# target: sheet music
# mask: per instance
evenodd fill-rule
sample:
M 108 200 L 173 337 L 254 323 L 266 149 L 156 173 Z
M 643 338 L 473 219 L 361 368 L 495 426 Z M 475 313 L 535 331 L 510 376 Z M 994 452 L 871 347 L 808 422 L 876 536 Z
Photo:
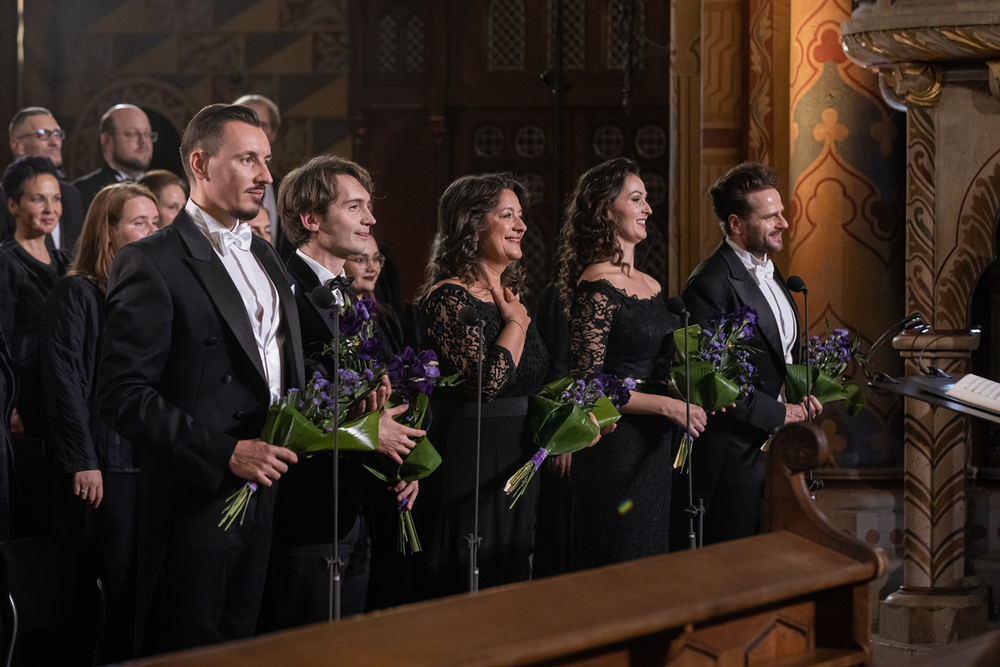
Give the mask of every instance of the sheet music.
M 969 373 L 964 376 L 946 393 L 948 397 L 992 411 L 1000 411 L 1000 383 Z

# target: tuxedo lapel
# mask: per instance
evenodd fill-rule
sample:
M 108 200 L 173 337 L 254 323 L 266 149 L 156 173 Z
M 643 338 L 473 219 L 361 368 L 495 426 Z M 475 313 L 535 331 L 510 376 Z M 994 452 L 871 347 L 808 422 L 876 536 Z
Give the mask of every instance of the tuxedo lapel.
M 312 291 L 320 285 L 319 279 L 311 268 L 298 255 L 293 253 L 289 259 L 286 266 L 302 290 L 301 299 L 306 301 L 313 312 L 325 325 L 333 338 L 335 332 L 334 323 L 330 315 L 330 309 L 321 307 L 315 304 L 311 296 Z
M 301 338 L 300 327 L 295 299 L 285 273 L 278 263 L 274 254 L 269 252 L 265 241 L 257 237 L 253 237 L 251 244 L 251 251 L 261 264 L 268 275 L 278 294 L 281 310 L 282 320 L 286 328 L 285 347 L 290 346 L 290 354 L 286 355 L 286 361 L 291 358 L 295 372 L 285 374 L 293 384 L 289 386 L 301 387 L 303 378 L 299 376 L 297 360 L 302 359 Z
M 242 297 L 221 261 L 206 238 L 190 218 L 186 211 L 182 210 L 172 223 L 188 248 L 190 255 L 184 259 L 196 275 L 224 321 L 262 378 L 266 378 L 256 341 Z
M 758 285 L 753 281 L 747 270 L 734 251 L 723 241 L 721 252 L 729 267 L 731 283 L 741 304 L 752 307 L 757 311 L 758 319 L 757 325 L 772 354 L 783 361 L 784 355 L 781 349 L 781 336 L 777 321 L 771 308 Z

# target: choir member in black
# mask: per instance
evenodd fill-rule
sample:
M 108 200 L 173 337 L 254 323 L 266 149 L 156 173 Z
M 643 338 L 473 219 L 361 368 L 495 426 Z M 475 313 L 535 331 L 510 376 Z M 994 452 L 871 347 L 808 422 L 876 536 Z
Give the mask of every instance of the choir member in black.
M 90 206 L 78 243 L 76 256 L 67 274 L 55 286 L 44 307 L 41 328 L 41 368 L 51 428 L 53 461 L 58 478 L 57 488 L 64 502 L 70 492 L 72 504 L 94 508 L 85 518 L 72 506 L 63 509 L 66 521 L 82 524 L 66 528 L 96 532 L 104 555 L 108 621 L 102 661 L 117 662 L 132 657 L 132 621 L 134 610 L 139 470 L 138 450 L 104 423 L 96 404 L 96 382 L 105 322 L 105 298 L 109 273 L 114 255 L 123 246 L 157 230 L 157 202 L 151 191 L 137 183 L 121 183 L 102 188 Z
M 469 551 L 466 536 L 472 533 L 475 485 L 477 360 L 480 349 L 478 328 L 459 322 L 459 310 L 473 305 L 483 322 L 483 392 L 481 481 L 479 489 L 479 533 L 482 539 L 478 557 L 481 588 L 529 579 L 537 486 L 532 484 L 512 509 L 503 488 L 506 481 L 534 452 L 527 431 L 527 396 L 538 389 L 548 366 L 548 353 L 518 294 L 522 280 L 520 241 L 526 229 L 522 216 L 528 199 L 524 187 L 509 174 L 487 174 L 462 177 L 451 184 L 441 198 L 434 254 L 427 269 L 427 279 L 419 293 L 427 324 L 425 345 L 437 352 L 443 376 L 459 372 L 467 381 L 456 390 L 436 389 L 431 402 L 434 417 L 428 435 L 443 457 L 441 468 L 425 480 L 420 535 L 426 558 L 428 596 L 454 594 L 467 589 Z
M 11 528 L 10 497 L 11 470 L 10 466 L 11 454 L 11 422 L 17 390 L 16 381 L 9 351 L 2 328 L 0 328 L 0 541 L 10 539 Z
M 51 497 L 43 452 L 48 433 L 46 409 L 40 373 L 39 334 L 41 311 L 48 295 L 66 271 L 70 257 L 70 251 L 47 248 L 46 237 L 58 223 L 62 209 L 60 185 L 56 168 L 48 158 L 24 157 L 10 164 L 3 178 L 3 186 L 8 198 L 6 203 L 16 222 L 15 235 L 0 244 L 0 319 L 20 388 L 16 409 L 26 440 L 20 444 L 17 460 L 19 464 L 12 497 L 12 535 L 16 537 L 48 534 Z
M 364 251 L 348 258 L 344 265 L 344 274 L 354 279 L 350 287 L 357 297 L 375 301 L 377 306 L 376 320 L 379 336 L 393 354 L 400 353 L 405 346 L 402 326 L 398 315 L 391 304 L 383 303 L 376 298 L 376 285 L 382 272 L 385 259 L 373 234 L 369 234 Z
M 620 408 L 623 415 L 615 432 L 605 437 L 601 445 L 575 453 L 572 458 L 572 479 L 578 515 L 579 566 L 593 567 L 664 553 L 668 550 L 668 525 L 675 427 L 685 425 L 685 402 L 668 394 L 665 371 L 674 352 L 672 333 L 680 324 L 667 309 L 659 282 L 634 267 L 635 246 L 646 237 L 646 223 L 651 212 L 636 163 L 621 157 L 592 168 L 578 180 L 567 207 L 558 250 L 560 292 L 570 309 L 570 373 L 583 380 L 598 372 L 636 379 L 638 384 L 629 402 Z M 706 415 L 701 408 L 691 406 L 691 432 L 694 437 L 705 427 Z

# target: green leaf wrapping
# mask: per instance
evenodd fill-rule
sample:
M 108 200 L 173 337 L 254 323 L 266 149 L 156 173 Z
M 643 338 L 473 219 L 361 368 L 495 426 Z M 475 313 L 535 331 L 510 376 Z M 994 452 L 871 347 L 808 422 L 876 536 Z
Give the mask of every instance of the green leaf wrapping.
M 323 431 L 312 423 L 296 409 L 286 404 L 278 408 L 272 406 L 262 431 L 261 439 L 270 444 L 287 448 L 301 456 L 334 451 L 334 433 Z M 378 441 L 378 411 L 373 411 L 356 420 L 343 423 L 339 428 L 339 449 L 346 451 L 373 451 L 377 449 Z
M 696 324 L 687 327 L 675 330 L 673 334 L 677 357 L 681 365 L 684 365 L 686 356 L 690 353 L 694 353 L 698 351 L 699 347 L 699 341 L 702 330 L 700 326 Z
M 562 404 L 561 394 L 574 384 L 573 378 L 562 378 L 543 387 L 538 394 L 529 396 L 528 417 L 535 444 L 544 449 L 551 455 L 573 453 L 586 447 L 596 438 L 600 429 L 617 422 L 621 415 L 608 398 L 603 396 L 598 399 L 591 411 L 599 423 L 595 424 L 590 418 L 587 411 L 575 404 Z
M 841 382 L 816 368 L 808 368 L 811 379 L 811 392 L 821 404 L 839 400 L 845 401 L 845 405 L 849 416 L 854 416 L 866 405 L 866 399 L 859 387 L 847 377 Z M 801 402 L 806 395 L 807 389 L 807 369 L 805 365 L 793 364 L 786 364 L 785 396 L 788 404 L 796 404 Z
M 402 466 L 386 456 L 376 456 L 371 464 L 365 464 L 365 468 L 380 480 L 394 485 L 400 481 L 412 481 L 426 478 L 440 466 L 443 459 L 425 435 L 416 440 L 414 446 L 403 460 Z M 419 394 L 410 406 L 409 413 L 414 419 L 406 425 L 416 429 L 421 429 L 426 413 L 429 398 L 424 394 Z M 403 401 L 399 394 L 393 394 L 387 406 L 388 408 L 399 406 Z M 397 421 L 407 414 L 397 416 Z
M 707 412 L 712 412 L 731 405 L 739 395 L 740 391 L 738 386 L 715 371 L 711 362 L 707 361 L 691 361 L 690 366 L 691 393 L 690 402 L 701 407 Z M 671 378 L 674 385 L 683 396 L 687 388 L 685 367 L 683 363 L 672 368 L 671 373 Z

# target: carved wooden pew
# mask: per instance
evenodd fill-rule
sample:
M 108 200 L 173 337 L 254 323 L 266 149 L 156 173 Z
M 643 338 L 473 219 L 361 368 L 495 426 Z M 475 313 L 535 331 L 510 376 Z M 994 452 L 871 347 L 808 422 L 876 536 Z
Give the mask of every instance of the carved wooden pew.
M 886 567 L 883 551 L 853 540 L 832 526 L 810 500 L 802 472 L 827 460 L 824 432 L 810 424 L 796 424 L 783 428 L 773 440 L 769 457 L 767 507 L 770 532 L 734 542 L 480 592 L 478 596 L 457 596 L 349 619 L 337 625 L 320 624 L 245 641 L 150 659 L 144 665 L 218 666 L 337 665 L 363 666 L 442 665 L 511 666 L 515 665 L 672 666 L 778 665 L 788 667 L 803 665 L 848 666 L 870 662 L 870 621 L 868 586 Z

